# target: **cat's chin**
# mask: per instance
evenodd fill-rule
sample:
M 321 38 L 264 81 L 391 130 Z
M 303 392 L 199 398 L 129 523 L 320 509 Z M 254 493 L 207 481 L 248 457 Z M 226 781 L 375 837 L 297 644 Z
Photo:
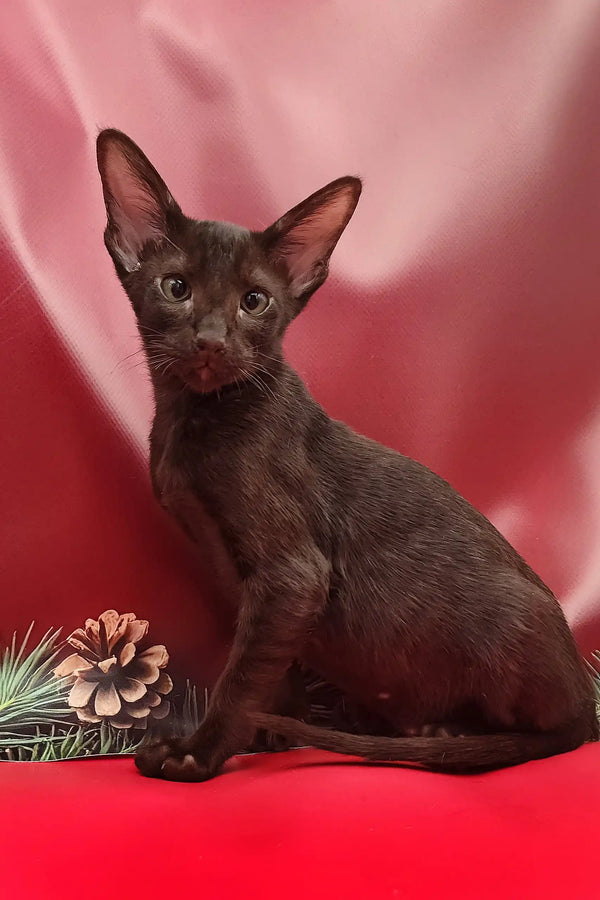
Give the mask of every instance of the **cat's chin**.
M 189 388 L 197 393 L 207 394 L 215 392 L 234 382 L 234 376 L 228 377 L 223 374 L 205 367 L 201 369 L 189 369 L 184 372 L 182 376 L 184 381 Z

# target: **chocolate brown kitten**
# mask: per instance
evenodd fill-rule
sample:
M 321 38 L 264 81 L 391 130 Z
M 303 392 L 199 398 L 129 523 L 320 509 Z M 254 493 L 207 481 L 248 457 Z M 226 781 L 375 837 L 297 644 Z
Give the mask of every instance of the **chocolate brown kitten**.
M 249 745 L 258 727 L 318 747 L 377 760 L 405 761 L 444 771 L 467 772 L 510 765 L 571 750 L 598 736 L 593 688 L 561 609 L 549 589 L 483 515 L 427 468 L 360 435 L 326 414 L 282 356 L 283 333 L 327 276 L 329 257 L 354 211 L 362 188 L 358 178 L 341 177 L 302 202 L 264 231 L 186 217 L 149 161 L 126 135 L 108 129 L 98 137 L 98 160 L 108 217 L 104 240 L 135 312 L 153 383 L 156 409 L 150 444 L 151 478 L 156 497 L 216 567 L 224 597 L 232 598 L 238 626 L 227 664 L 213 692 L 204 722 L 191 738 L 161 742 L 140 752 L 136 763 L 144 774 L 178 780 L 205 780 L 215 775 L 228 757 Z M 309 666 L 386 727 L 377 735 L 332 731 L 273 714 L 275 700 L 294 661 Z M 435 735 L 440 725 L 468 736 Z

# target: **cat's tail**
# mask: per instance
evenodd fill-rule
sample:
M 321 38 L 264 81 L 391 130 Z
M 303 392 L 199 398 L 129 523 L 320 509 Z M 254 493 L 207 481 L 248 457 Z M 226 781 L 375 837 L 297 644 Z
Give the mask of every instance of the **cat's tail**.
M 454 773 L 471 773 L 516 765 L 531 760 L 552 756 L 573 750 L 588 740 L 598 740 L 598 724 L 583 717 L 563 728 L 553 731 L 534 733 L 503 733 L 457 737 L 411 737 L 391 738 L 379 736 L 357 735 L 311 725 L 292 718 L 263 713 L 254 715 L 253 720 L 257 727 L 299 743 L 322 749 L 381 762 L 393 761 L 414 764 L 436 771 Z

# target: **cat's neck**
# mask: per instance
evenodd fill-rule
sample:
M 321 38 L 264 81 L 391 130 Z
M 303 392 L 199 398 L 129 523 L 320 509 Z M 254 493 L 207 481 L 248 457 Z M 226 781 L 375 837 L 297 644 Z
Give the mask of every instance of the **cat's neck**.
M 152 378 L 157 416 L 162 415 L 177 419 L 222 420 L 231 417 L 240 419 L 245 411 L 267 410 L 280 402 L 290 380 L 300 380 L 282 356 L 269 358 L 268 365 L 261 366 L 260 370 L 249 377 L 224 386 L 208 393 L 199 393 L 183 383 L 180 379 L 157 376 Z

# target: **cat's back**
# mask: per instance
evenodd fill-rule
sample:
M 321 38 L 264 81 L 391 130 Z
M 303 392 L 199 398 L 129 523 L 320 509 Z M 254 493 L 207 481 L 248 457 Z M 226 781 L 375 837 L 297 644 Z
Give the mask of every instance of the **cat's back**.
M 411 569 L 415 576 L 424 579 L 422 561 L 427 558 L 435 571 L 449 583 L 456 577 L 459 582 L 466 573 L 499 567 L 513 569 L 545 590 L 549 590 L 504 537 L 483 514 L 476 509 L 446 481 L 424 465 L 356 432 L 344 423 L 328 419 L 321 437 L 316 464 L 332 498 L 335 513 L 335 540 L 339 553 L 349 560 L 360 558 L 363 571 L 384 566 L 386 571 L 401 569 L 405 576 Z
M 319 533 L 320 544 L 331 543 L 334 551 L 360 561 L 363 567 L 389 566 L 391 559 L 419 569 L 425 556 L 438 560 L 441 567 L 448 558 L 467 568 L 497 565 L 515 568 L 529 579 L 548 590 L 514 549 L 483 514 L 478 511 L 444 479 L 419 462 L 358 433 L 345 423 L 332 419 L 311 395 L 301 379 L 292 369 L 287 369 L 277 409 L 275 443 L 280 467 L 297 476 L 295 480 L 305 498 L 307 516 L 315 518 L 314 510 L 318 510 L 317 529 L 327 520 L 326 534 Z

